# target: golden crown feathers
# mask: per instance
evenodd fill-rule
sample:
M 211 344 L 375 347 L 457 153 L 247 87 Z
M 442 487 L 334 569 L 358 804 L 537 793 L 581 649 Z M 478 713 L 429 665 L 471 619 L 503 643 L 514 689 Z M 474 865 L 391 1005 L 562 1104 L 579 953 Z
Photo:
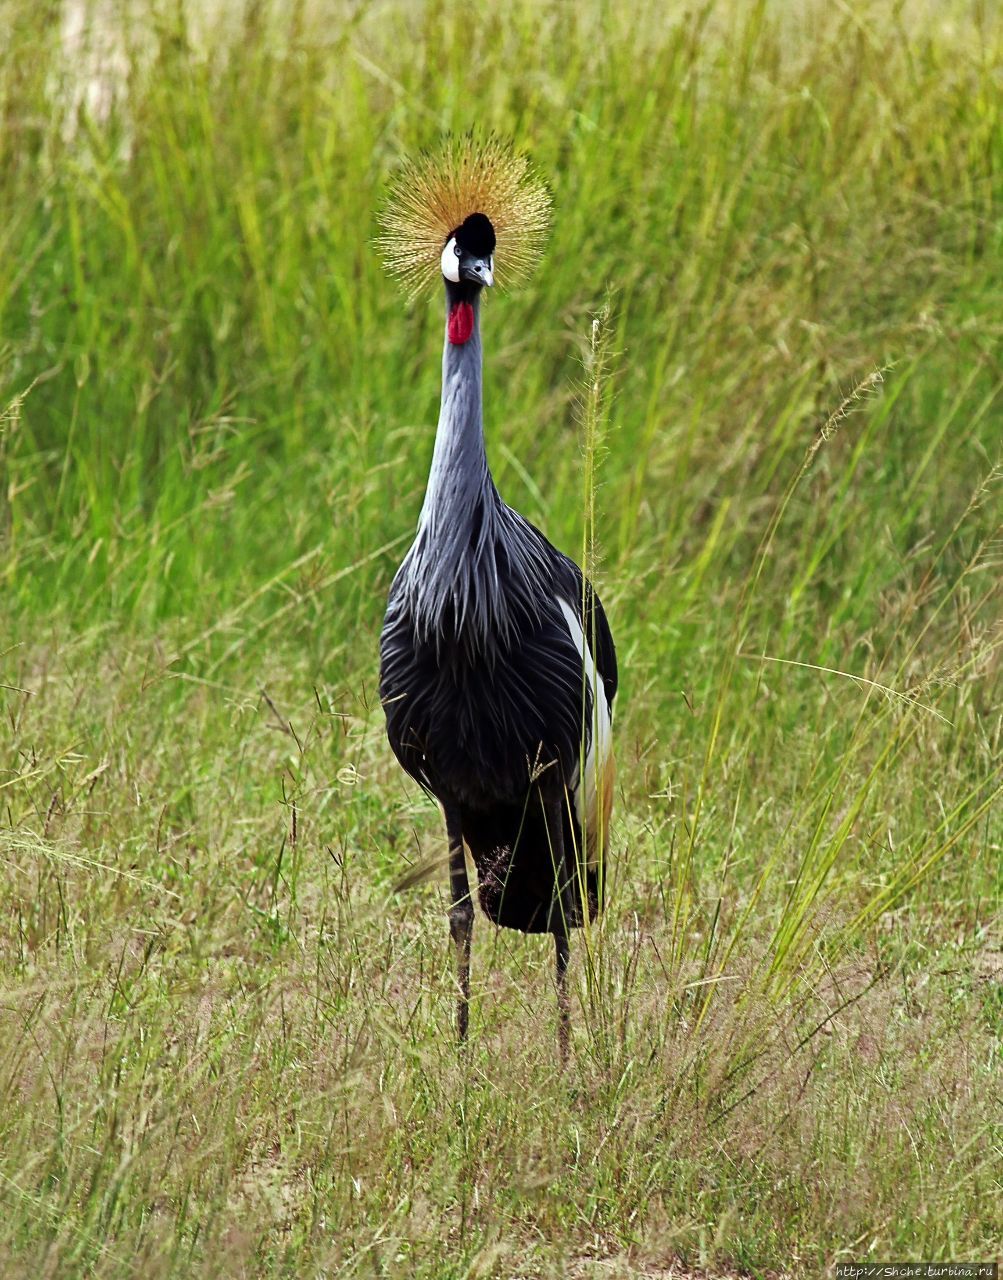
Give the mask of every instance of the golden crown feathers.
M 540 256 L 550 222 L 551 200 L 546 184 L 536 175 L 529 161 L 510 144 L 495 137 L 481 139 L 468 135 L 449 139 L 437 150 L 406 161 L 391 179 L 378 218 L 381 231 L 375 240 L 389 272 L 397 277 L 411 300 L 439 279 L 441 253 L 448 237 L 473 212 L 483 213 L 491 221 L 496 237 L 494 272 L 497 280 L 504 288 L 528 276 Z

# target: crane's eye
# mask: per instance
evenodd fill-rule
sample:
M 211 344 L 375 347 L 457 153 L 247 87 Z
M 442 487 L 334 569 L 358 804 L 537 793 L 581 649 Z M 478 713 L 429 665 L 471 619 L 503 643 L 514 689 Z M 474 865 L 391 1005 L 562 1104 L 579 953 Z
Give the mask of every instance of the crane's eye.
M 456 257 L 459 258 L 461 255 L 461 250 L 459 245 L 454 242 L 454 252 Z

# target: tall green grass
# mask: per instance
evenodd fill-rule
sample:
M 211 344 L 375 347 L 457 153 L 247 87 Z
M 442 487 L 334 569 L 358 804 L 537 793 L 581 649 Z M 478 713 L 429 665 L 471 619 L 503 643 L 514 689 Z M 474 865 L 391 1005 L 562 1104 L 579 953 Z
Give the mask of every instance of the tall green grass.
M 12 1275 L 655 1275 L 679 1265 L 724 1274 L 817 1274 L 846 1258 L 990 1256 L 998 1247 L 1000 952 L 1000 419 L 1003 264 L 999 17 L 980 3 L 608 5 L 262 4 L 187 7 L 148 0 L 69 9 L 10 0 L 0 52 L 0 699 L 0 901 L 0 1270 Z M 475 924 L 473 1038 L 466 1063 L 452 1048 L 450 962 L 439 887 L 392 896 L 403 868 L 441 849 L 440 819 L 389 758 L 376 691 L 377 640 L 387 585 L 413 530 L 432 445 L 439 379 L 440 309 L 402 304 L 372 248 L 373 210 L 399 157 L 471 125 L 514 137 L 553 184 L 556 223 L 546 258 L 527 289 L 487 300 L 487 448 L 504 497 L 592 566 L 617 640 L 622 674 L 609 907 L 589 962 L 578 961 L 573 1066 L 557 1075 L 548 949 Z M 582 430 L 582 364 L 593 373 Z

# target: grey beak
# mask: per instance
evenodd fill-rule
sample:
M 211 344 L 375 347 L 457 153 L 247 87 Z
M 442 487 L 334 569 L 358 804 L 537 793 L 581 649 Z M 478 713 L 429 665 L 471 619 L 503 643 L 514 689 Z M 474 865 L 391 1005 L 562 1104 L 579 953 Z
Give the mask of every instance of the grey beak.
M 459 273 L 462 280 L 477 283 L 489 287 L 493 285 L 493 274 L 489 258 L 477 258 L 464 255 L 459 266 Z

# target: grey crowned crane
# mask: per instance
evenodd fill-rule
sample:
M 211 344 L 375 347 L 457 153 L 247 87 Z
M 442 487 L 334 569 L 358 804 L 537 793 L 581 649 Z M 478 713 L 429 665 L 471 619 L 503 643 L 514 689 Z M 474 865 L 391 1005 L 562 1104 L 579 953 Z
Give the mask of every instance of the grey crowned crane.
M 392 583 L 381 640 L 380 690 L 391 748 L 402 766 L 442 807 L 447 835 L 451 902 L 449 921 L 458 963 L 458 1037 L 467 1036 L 473 910 L 464 847 L 473 859 L 481 909 L 495 925 L 555 936 L 560 1058 L 567 1057 L 570 1028 L 568 992 L 569 931 L 594 919 L 602 906 L 613 782 L 611 717 L 618 676 L 613 640 L 599 598 L 576 564 L 500 498 L 485 453 L 482 411 L 481 296 L 498 274 L 507 278 L 531 267 L 549 220 L 549 199 L 523 158 L 498 141 L 479 143 L 467 137 L 435 156 L 405 166 L 392 185 L 382 217 L 381 245 L 387 265 L 413 293 L 440 277 L 446 295 L 441 404 L 429 479 L 414 541 Z

